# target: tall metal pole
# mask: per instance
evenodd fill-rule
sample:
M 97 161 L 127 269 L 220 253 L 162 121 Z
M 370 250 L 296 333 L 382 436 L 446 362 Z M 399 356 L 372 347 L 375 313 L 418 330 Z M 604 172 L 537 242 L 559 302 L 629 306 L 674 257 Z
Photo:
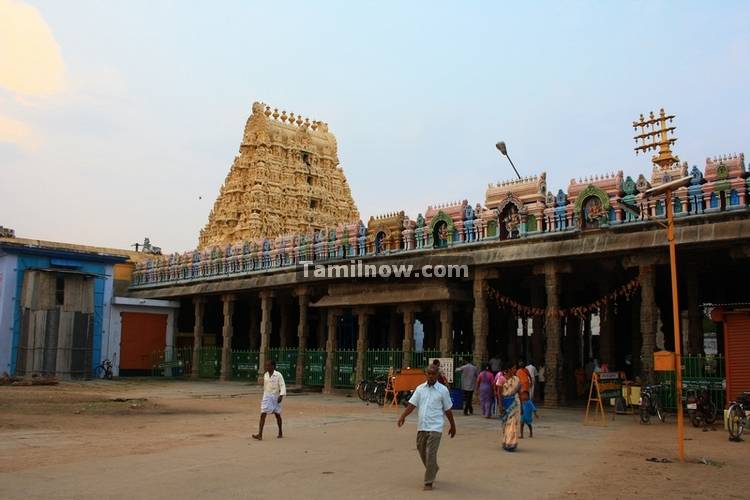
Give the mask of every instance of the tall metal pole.
M 680 461 L 684 463 L 685 459 L 684 434 L 684 415 L 682 401 L 682 380 L 681 357 L 682 344 L 680 333 L 680 325 L 676 257 L 675 231 L 674 226 L 673 207 L 672 190 L 667 190 L 665 194 L 665 199 L 667 218 L 667 237 L 669 246 L 672 299 L 673 325 L 675 352 L 676 389 L 678 454 Z
M 684 435 L 684 416 L 682 404 L 682 378 L 681 357 L 682 345 L 680 335 L 679 307 L 678 296 L 675 236 L 673 209 L 672 188 L 668 186 L 665 192 L 665 200 L 667 219 L 667 237 L 669 246 L 673 320 L 675 356 L 678 455 L 681 462 L 685 462 Z M 669 138 L 669 133 L 674 134 L 675 127 L 669 126 L 667 122 L 672 123 L 675 115 L 667 115 L 663 108 L 657 117 L 652 111 L 647 118 L 641 115 L 638 121 L 633 121 L 633 126 L 636 131 L 640 128 L 640 133 L 634 137 L 636 144 L 641 143 L 635 147 L 636 154 L 658 149 L 658 154 L 652 157 L 652 162 L 660 167 L 664 172 L 668 172 L 671 167 L 679 161 L 678 157 L 672 154 L 671 146 L 676 142 L 677 138 Z

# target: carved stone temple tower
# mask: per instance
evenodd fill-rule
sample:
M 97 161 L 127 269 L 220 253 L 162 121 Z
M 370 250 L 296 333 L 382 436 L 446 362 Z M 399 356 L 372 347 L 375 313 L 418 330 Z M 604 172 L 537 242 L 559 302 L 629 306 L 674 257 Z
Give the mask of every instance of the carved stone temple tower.
M 274 109 L 256 101 L 252 107 L 252 113 L 247 121 L 239 153 L 235 158 L 210 214 L 207 224 L 200 234 L 199 248 L 261 238 L 273 238 L 280 235 L 300 234 L 359 220 L 359 214 L 337 155 L 337 141 L 324 123 Z

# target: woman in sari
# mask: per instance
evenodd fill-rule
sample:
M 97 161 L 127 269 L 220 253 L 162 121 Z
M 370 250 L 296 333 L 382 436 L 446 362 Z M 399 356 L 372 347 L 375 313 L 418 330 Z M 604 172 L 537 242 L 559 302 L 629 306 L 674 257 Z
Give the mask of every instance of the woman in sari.
M 490 365 L 486 365 L 477 378 L 476 389 L 479 394 L 482 413 L 485 418 L 491 418 L 492 414 L 492 409 L 495 397 L 494 388 L 494 376 L 490 368 Z
M 521 387 L 520 381 L 516 374 L 515 368 L 511 366 L 506 375 L 506 379 L 502 388 L 502 398 L 501 419 L 503 426 L 503 441 L 502 446 L 505 451 L 513 451 L 517 448 L 521 410 L 519 398 L 518 394 Z

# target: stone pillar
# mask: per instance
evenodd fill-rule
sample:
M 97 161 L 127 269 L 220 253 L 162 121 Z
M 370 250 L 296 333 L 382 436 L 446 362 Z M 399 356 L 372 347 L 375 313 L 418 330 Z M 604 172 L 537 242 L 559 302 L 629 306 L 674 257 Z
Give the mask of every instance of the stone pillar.
M 545 286 L 546 296 L 545 323 L 546 350 L 545 355 L 545 406 L 555 407 L 559 405 L 560 401 L 561 362 L 560 341 L 560 328 L 561 322 L 559 314 L 560 293 L 560 278 L 555 263 L 551 262 L 544 265 L 545 271 Z
M 533 332 L 531 336 L 531 360 L 537 368 L 543 363 L 544 357 L 544 320 L 543 316 L 534 316 L 532 319 L 532 326 Z M 531 293 L 532 307 L 541 308 L 544 306 L 544 291 L 542 287 L 532 282 L 531 289 Z
M 232 322 L 235 303 L 236 299 L 236 295 L 230 294 L 222 296 L 223 306 L 223 320 L 222 335 L 223 339 L 220 378 L 220 381 L 228 381 L 231 377 L 231 357 L 233 330 L 233 326 Z
M 477 269 L 475 273 L 473 285 L 474 304 L 473 315 L 473 361 L 478 366 L 487 361 L 487 341 L 489 317 L 487 306 L 487 299 L 486 282 L 488 274 L 486 270 L 482 269 Z
M 690 355 L 702 355 L 704 350 L 704 336 L 701 309 L 699 304 L 700 300 L 698 273 L 694 263 L 691 263 L 687 270 L 687 278 L 686 282 L 687 290 L 688 322 L 688 346 L 687 353 Z
M 261 303 L 260 343 L 259 356 L 258 379 L 262 384 L 265 368 L 265 364 L 268 358 L 268 354 L 270 345 L 270 340 L 272 328 L 271 312 L 272 304 L 272 300 L 275 292 L 266 290 L 260 293 Z
M 290 320 L 291 311 L 290 302 L 285 298 L 280 301 L 280 324 L 279 337 L 280 343 L 279 347 L 286 348 L 289 346 L 289 333 L 291 321 Z
M 200 351 L 204 329 L 203 320 L 204 322 L 205 298 L 200 296 L 193 297 L 194 311 L 194 343 L 192 357 L 192 361 L 191 378 L 196 379 L 199 377 L 199 371 Z
M 654 265 L 643 265 L 639 267 L 639 277 L 641 292 L 640 319 L 640 328 L 642 341 L 641 348 L 641 366 L 642 380 L 646 383 L 654 383 L 653 358 L 653 353 L 655 349 L 656 341 L 657 311 L 655 296 L 655 274 L 656 270 Z
M 452 326 L 453 322 L 453 310 L 451 305 L 448 301 L 444 303 L 440 304 L 439 315 L 440 313 L 440 333 L 439 348 L 443 357 L 447 357 L 451 355 L 453 351 Z
M 297 331 L 298 343 L 298 351 L 296 369 L 296 385 L 303 385 L 304 379 L 304 374 L 305 352 L 307 347 L 308 327 L 308 317 L 309 295 L 308 289 L 304 287 L 300 287 L 295 292 L 298 298 L 299 312 L 299 319 Z
M 405 306 L 399 309 L 403 313 L 404 333 L 404 338 L 402 344 L 402 350 L 403 354 L 402 363 L 402 367 L 405 368 L 411 366 L 411 359 L 414 346 L 414 328 L 415 312 L 416 310 L 414 306 Z
M 370 314 L 374 314 L 374 310 L 367 308 L 361 308 L 355 310 L 358 320 L 357 354 L 355 380 L 355 384 L 357 384 L 365 378 L 365 359 L 368 346 L 368 338 L 369 316 Z
M 337 343 L 336 330 L 337 324 L 336 324 L 339 311 L 335 310 L 329 310 L 327 316 L 327 331 L 326 354 L 324 384 L 323 392 L 329 394 L 333 392 L 334 380 L 333 381 L 334 369 L 334 357 Z
M 259 349 L 260 333 L 260 328 L 258 314 L 258 309 L 254 299 L 252 297 L 250 302 L 249 317 L 249 350 L 255 350 Z

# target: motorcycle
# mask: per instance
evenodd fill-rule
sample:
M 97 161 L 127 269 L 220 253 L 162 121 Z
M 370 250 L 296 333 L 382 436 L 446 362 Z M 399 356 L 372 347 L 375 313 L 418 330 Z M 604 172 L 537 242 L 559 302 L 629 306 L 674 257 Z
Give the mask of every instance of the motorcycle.
M 711 401 L 708 389 L 704 387 L 697 391 L 689 391 L 687 395 L 687 408 L 689 417 L 691 422 L 694 427 L 699 427 L 702 425 L 711 425 L 716 421 L 718 411 L 715 403 Z

